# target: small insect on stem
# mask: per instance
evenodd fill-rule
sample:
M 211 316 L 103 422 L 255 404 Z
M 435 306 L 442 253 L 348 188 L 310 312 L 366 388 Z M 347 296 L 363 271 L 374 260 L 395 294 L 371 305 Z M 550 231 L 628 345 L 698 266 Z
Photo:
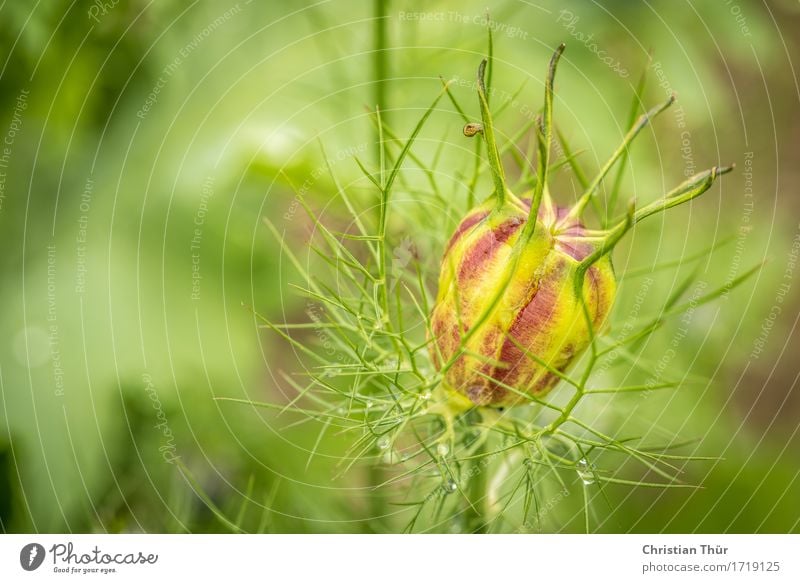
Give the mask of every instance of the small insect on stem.
M 472 137 L 478 134 L 483 132 L 483 124 L 476 122 L 470 122 L 465 125 L 463 129 L 463 134 L 467 137 Z

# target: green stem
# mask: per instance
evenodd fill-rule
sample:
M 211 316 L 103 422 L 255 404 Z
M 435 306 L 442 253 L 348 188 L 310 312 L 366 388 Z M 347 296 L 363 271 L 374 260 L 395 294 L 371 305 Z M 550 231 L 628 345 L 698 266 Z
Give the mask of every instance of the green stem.
M 386 83 L 388 75 L 387 49 L 388 45 L 387 37 L 388 9 L 389 0 L 374 0 L 373 7 L 374 22 L 373 37 L 373 82 L 374 93 L 373 97 L 374 105 L 384 110 L 387 108 L 386 97 Z
M 580 295 L 584 276 L 589 268 L 607 254 L 611 252 L 624 235 L 638 222 L 652 215 L 657 214 L 675 206 L 688 202 L 701 195 L 710 188 L 718 176 L 733 171 L 734 165 L 722 167 L 713 167 L 690 178 L 659 199 L 639 209 L 632 203 L 625 218 L 612 228 L 606 231 L 607 235 L 600 246 L 591 254 L 582 260 L 578 268 L 575 281 L 576 285 L 576 293 Z
M 665 110 L 675 102 L 676 96 L 674 92 L 667 100 L 641 115 L 633 126 L 624 137 L 622 142 L 587 188 L 584 193 L 570 212 L 568 217 L 564 219 L 565 222 L 573 220 L 580 217 L 585 207 L 592 198 L 605 177 L 614 165 L 627 150 L 635 138 L 645 126 L 649 124 L 650 120 Z
M 469 502 L 467 510 L 467 533 L 483 534 L 487 533 L 488 525 L 488 520 L 486 506 L 487 502 L 488 472 L 488 468 L 484 464 L 484 457 L 487 452 L 486 441 L 483 441 L 473 454 L 475 458 L 473 462 L 473 474 L 469 479 L 467 495 Z
M 478 87 L 479 101 L 483 126 L 482 132 L 487 145 L 487 153 L 495 188 L 495 195 L 497 198 L 497 208 L 502 207 L 505 201 L 506 193 L 506 187 L 505 176 L 496 142 L 491 114 L 489 108 L 485 82 L 486 71 L 489 61 L 485 59 L 480 62 L 477 75 Z
M 627 148 L 621 157 L 620 163 L 608 200 L 607 207 L 604 218 L 604 226 L 608 226 L 609 222 L 614 214 L 619 193 L 626 168 L 627 161 L 630 153 Z M 647 63 L 635 88 L 631 106 L 627 122 L 627 127 L 633 127 L 636 120 L 636 115 L 641 106 L 641 99 L 644 92 L 648 70 L 652 61 L 652 55 L 649 54 Z
M 544 434 L 552 433 L 570 418 L 572 412 L 583 397 L 585 393 L 584 389 L 580 388 L 577 388 L 573 396 L 563 409 L 561 414 L 546 427 L 542 432 Z
M 565 48 L 563 42 L 556 50 L 551 58 L 545 85 L 544 105 L 541 124 L 535 124 L 539 144 L 538 155 L 537 182 L 531 201 L 530 214 L 521 238 L 526 238 L 532 236 L 536 226 L 539 208 L 546 188 L 552 138 L 554 78 L 558 62 Z
M 373 102 L 379 116 L 382 114 L 384 119 L 388 117 L 388 109 L 386 83 L 388 75 L 387 26 L 388 0 L 374 0 L 373 7 L 374 24 L 373 35 Z M 383 190 L 379 210 L 379 229 L 381 238 L 377 245 L 378 261 L 380 303 L 383 309 L 385 317 L 390 324 L 386 279 L 386 264 L 385 231 L 388 196 L 385 173 L 385 147 L 383 140 L 382 124 L 379 117 L 377 130 L 377 148 L 376 157 L 380 167 L 380 179 Z M 371 499 L 370 508 L 372 530 L 381 531 L 384 523 L 385 508 L 382 493 L 376 489 Z M 367 479 L 373 487 L 386 481 L 383 469 L 377 460 L 369 466 Z

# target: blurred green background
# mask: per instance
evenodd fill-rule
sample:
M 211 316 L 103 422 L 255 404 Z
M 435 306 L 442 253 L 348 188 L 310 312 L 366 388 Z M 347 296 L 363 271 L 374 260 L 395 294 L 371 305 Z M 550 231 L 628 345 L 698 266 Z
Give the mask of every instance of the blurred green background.
M 474 117 L 478 114 L 471 82 L 486 45 L 484 2 L 205 1 L 31 2 L 0 1 L 0 286 L 2 301 L 0 371 L 0 530 L 7 532 L 212 532 L 228 530 L 197 492 L 246 530 L 272 532 L 363 532 L 398 529 L 403 513 L 375 522 L 366 468 L 332 479 L 349 436 L 330 433 L 312 464 L 306 461 L 320 428 L 283 423 L 272 414 L 214 400 L 221 396 L 280 402 L 287 387 L 279 373 L 298 367 L 286 346 L 259 326 L 252 310 L 276 318 L 302 318 L 304 301 L 286 292 L 277 245 L 261 222 L 267 215 L 299 249 L 310 230 L 293 200 L 292 183 L 319 209 L 331 204 L 334 188 L 323 168 L 320 140 L 345 187 L 359 178 L 354 156 L 374 165 L 375 133 L 366 108 L 380 102 L 391 125 L 404 136 L 441 88 L 439 76 L 457 79 L 453 93 Z M 622 192 L 648 201 L 695 171 L 734 161 L 738 167 L 701 199 L 638 227 L 615 257 L 618 272 L 687 256 L 732 235 L 735 240 L 704 260 L 654 276 L 644 307 L 653 307 L 689 274 L 713 290 L 769 258 L 749 282 L 655 334 L 644 352 L 676 374 L 712 379 L 671 392 L 609 399 L 595 411 L 583 410 L 603 428 L 697 439 L 691 452 L 723 459 L 687 465 L 684 480 L 702 485 L 697 491 L 605 488 L 610 504 L 597 502 L 594 529 L 604 532 L 784 532 L 800 530 L 800 428 L 797 242 L 800 233 L 798 187 L 800 4 L 792 0 L 712 2 L 694 0 L 523 2 L 488 2 L 495 28 L 494 107 L 528 81 L 496 123 L 506 140 L 540 107 L 545 63 L 559 41 L 568 43 L 556 85 L 556 121 L 591 170 L 598 168 L 623 136 L 633 88 L 652 51 L 653 61 L 644 102 L 652 105 L 677 91 L 678 107 L 665 113 L 637 142 Z M 414 152 L 429 159 L 444 140 L 438 181 L 465 205 L 458 183 L 474 148 L 460 136 L 461 119 L 444 99 L 419 138 Z M 572 495 L 546 515 L 548 531 L 581 531 L 580 501 Z M 624 282 L 617 308 L 623 321 L 642 291 L 640 279 Z M 376 70 L 376 34 L 386 38 L 386 71 Z M 563 172 L 558 195 L 569 201 L 575 194 L 573 181 Z M 409 223 L 407 236 L 423 244 L 431 235 Z M 171 463 L 178 459 L 193 473 L 193 484 Z M 406 183 L 425 183 L 410 162 Z M 435 240 L 441 240 L 459 219 L 453 215 Z

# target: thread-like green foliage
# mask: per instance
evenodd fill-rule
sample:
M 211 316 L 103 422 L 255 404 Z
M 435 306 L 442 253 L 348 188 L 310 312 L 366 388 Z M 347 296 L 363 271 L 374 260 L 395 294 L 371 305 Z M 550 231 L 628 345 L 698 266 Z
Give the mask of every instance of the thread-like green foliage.
M 497 200 L 508 196 L 502 158 L 510 156 L 511 144 L 497 144 L 488 99 L 492 89 L 484 81 L 491 59 L 480 64 L 478 100 L 483 123 L 474 123 L 445 83 L 406 139 L 375 110 L 374 122 L 380 140 L 379 169 L 372 171 L 359 160 L 366 187 L 373 190 L 378 207 L 373 219 L 359 210 L 366 199 L 342 187 L 330 170 L 337 207 L 351 227 L 344 233 L 322 220 L 301 193 L 296 193 L 315 232 L 304 257 L 276 224 L 264 220 L 295 278 L 286 290 L 304 297 L 314 308 L 307 321 L 277 322 L 261 317 L 263 325 L 285 341 L 302 362 L 303 370 L 283 377 L 296 393 L 287 404 L 236 401 L 276 411 L 293 424 L 314 424 L 320 431 L 307 463 L 327 436 L 340 433 L 350 437 L 348 452 L 340 460 L 339 474 L 367 466 L 377 502 L 372 509 L 377 531 L 514 532 L 553 528 L 552 502 L 580 489 L 586 530 L 592 531 L 592 500 L 604 500 L 604 487 L 695 488 L 680 479 L 681 468 L 689 462 L 714 458 L 674 453 L 687 442 L 644 443 L 635 436 L 617 436 L 613 429 L 599 428 L 579 414 L 579 407 L 605 403 L 616 395 L 675 389 L 697 379 L 662 376 L 659 383 L 596 387 L 591 382 L 597 370 L 648 368 L 648 362 L 638 351 L 643 341 L 690 306 L 684 297 L 693 280 L 675 288 L 664 304 L 620 335 L 612 313 L 611 326 L 593 332 L 590 348 L 564 373 L 522 345 L 517 346 L 528 358 L 557 375 L 561 382 L 553 393 L 542 399 L 512 386 L 503 387 L 527 404 L 506 409 L 476 407 L 441 388 L 441 375 L 432 364 L 436 344 L 431 341 L 430 318 L 440 255 L 448 229 L 441 217 L 405 216 L 409 209 L 392 204 L 398 194 L 415 190 L 404 181 L 404 165 L 410 162 L 423 172 L 432 197 L 442 206 L 459 210 L 481 196 L 475 190 L 480 174 L 490 171 Z M 578 216 L 593 207 L 604 179 L 620 159 L 625 160 L 632 141 L 642 128 L 674 101 L 674 97 L 641 115 L 633 108 L 629 133 L 595 178 L 588 180 L 575 152 L 553 125 L 553 74 L 563 46 L 556 51 L 546 80 L 544 114 L 522 129 L 513 141 L 528 134 L 539 163 L 535 176 L 523 164 L 519 179 L 533 189 L 536 205 L 547 192 L 547 174 L 568 164 L 585 190 L 572 211 Z M 430 163 L 414 153 L 415 142 L 445 94 L 469 126 L 464 133 L 482 137 L 489 161 L 467 162 L 464 199 L 444 194 L 437 181 L 439 154 Z M 648 204 L 609 221 L 605 210 L 596 218 L 607 227 L 593 234 L 604 243 L 585 262 L 586 268 L 609 252 L 639 220 L 700 196 L 727 168 L 714 167 Z M 650 275 L 708 257 L 719 244 L 691 256 L 651 267 Z M 431 228 L 438 232 L 437 257 L 421 257 L 414 241 L 428 238 Z M 715 300 L 731 288 L 731 284 L 692 298 L 692 306 Z M 553 136 L 561 142 L 561 157 L 551 160 L 550 145 Z M 621 182 L 616 175 L 608 213 L 613 213 Z M 395 219 L 406 225 L 419 225 L 419 232 L 393 229 Z M 642 101 L 643 80 L 634 96 L 634 105 Z M 757 267 L 732 282 L 736 286 L 752 274 Z M 625 281 L 641 275 L 640 271 L 620 275 Z M 643 469 L 638 473 L 630 468 L 632 462 Z

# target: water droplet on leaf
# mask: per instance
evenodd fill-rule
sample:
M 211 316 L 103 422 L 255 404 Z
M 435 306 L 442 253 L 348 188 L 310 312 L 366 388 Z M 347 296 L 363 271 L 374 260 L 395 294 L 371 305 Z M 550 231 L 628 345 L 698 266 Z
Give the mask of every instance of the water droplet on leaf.
M 594 473 L 592 468 L 585 458 L 581 458 L 576 464 L 576 470 L 579 477 L 584 485 L 592 485 L 595 481 Z

